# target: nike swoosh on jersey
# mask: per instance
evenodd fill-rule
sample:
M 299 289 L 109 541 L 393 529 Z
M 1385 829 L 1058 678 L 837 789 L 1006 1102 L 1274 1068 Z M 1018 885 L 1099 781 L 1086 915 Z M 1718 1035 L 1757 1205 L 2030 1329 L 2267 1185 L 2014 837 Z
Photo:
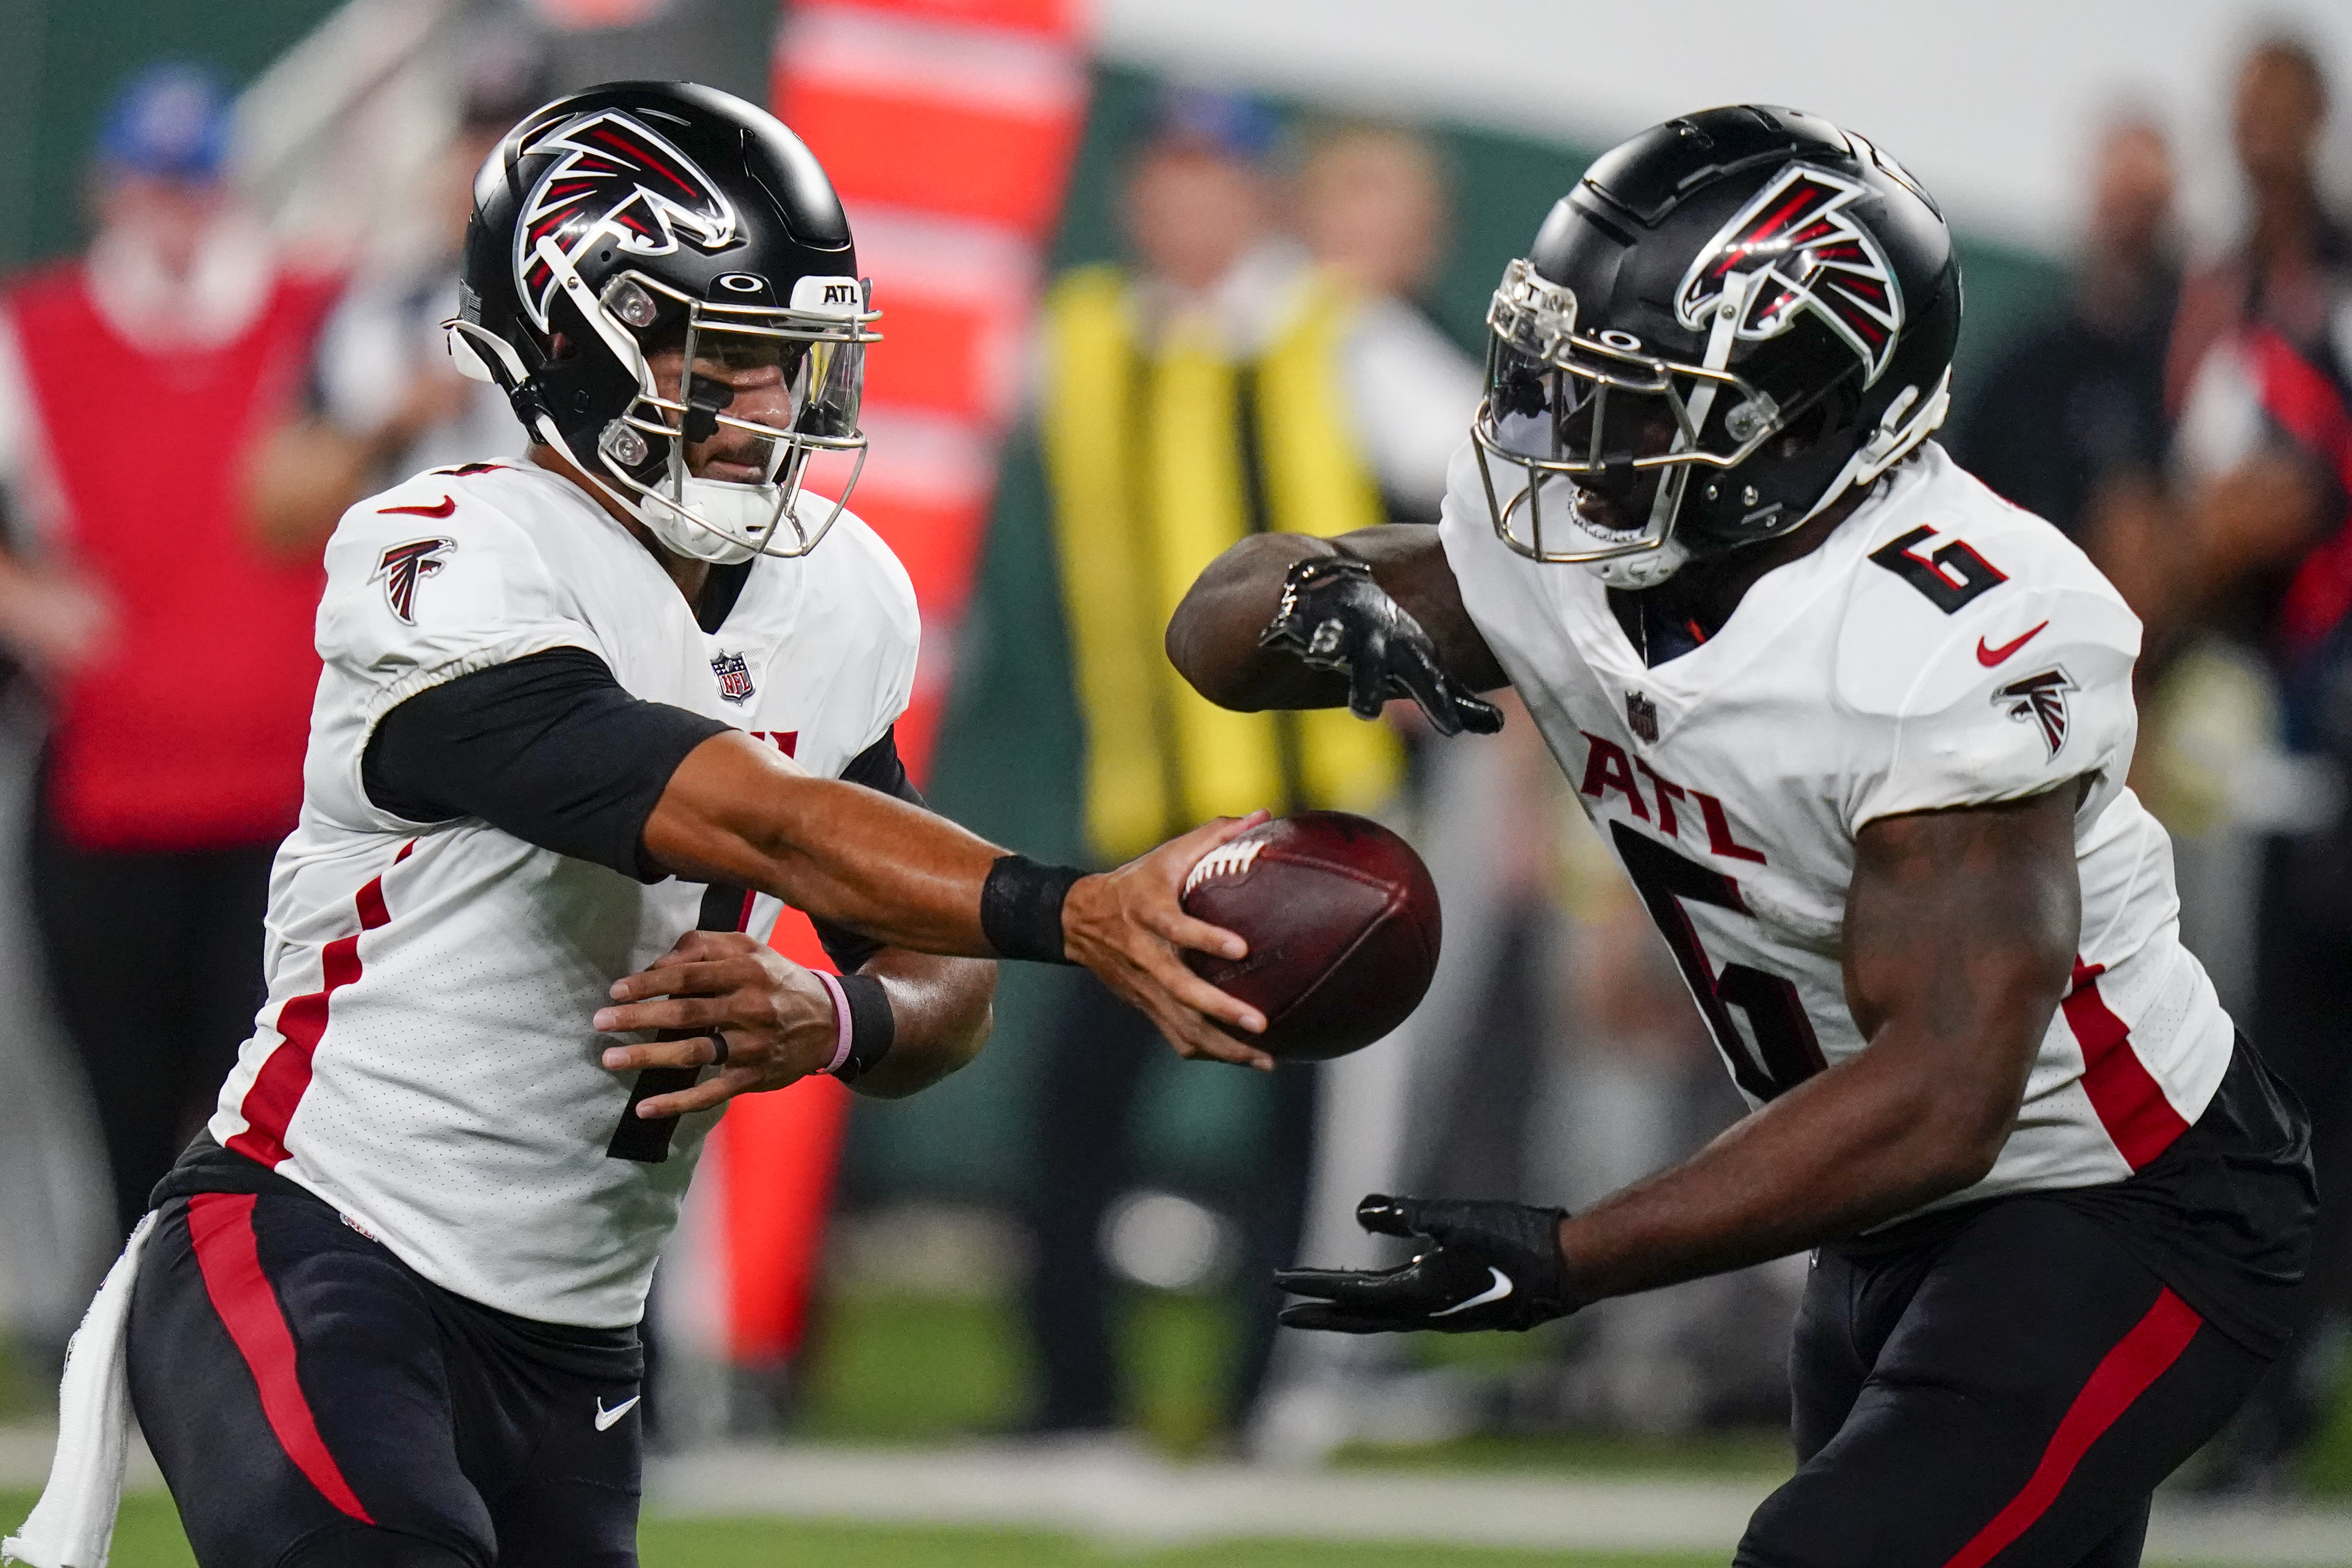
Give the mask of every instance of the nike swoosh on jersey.
M 457 508 L 453 498 L 446 494 L 437 505 L 394 506 L 379 509 L 380 513 L 411 515 L 435 519 L 445 519 L 452 515 Z
M 1452 1315 L 1479 1305 L 1507 1298 L 1513 1293 L 1514 1286 L 1510 1278 L 1498 1268 L 1489 1265 L 1489 1270 L 1494 1283 L 1487 1289 L 1477 1295 L 1450 1307 L 1430 1314 L 1432 1318 Z
M 1989 647 L 1981 637 L 1976 651 L 1979 664 L 1990 668 L 2001 663 L 2017 651 L 2051 623 L 2046 620 L 2013 640 L 1996 648 Z
M 596 1430 L 602 1432 L 609 1429 L 640 1401 L 641 1395 L 635 1395 L 607 1411 L 603 1405 L 600 1394 L 595 1400 L 596 1409 L 594 1426 Z

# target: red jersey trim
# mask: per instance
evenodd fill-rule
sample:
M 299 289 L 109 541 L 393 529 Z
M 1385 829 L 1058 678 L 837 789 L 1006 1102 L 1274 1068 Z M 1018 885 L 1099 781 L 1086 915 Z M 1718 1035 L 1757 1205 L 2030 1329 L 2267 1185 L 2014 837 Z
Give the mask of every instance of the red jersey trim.
M 2105 965 L 2086 965 L 2078 955 L 2074 965 L 2073 987 L 2062 1005 L 2064 1016 L 2084 1054 L 2084 1068 L 2081 1081 L 2105 1131 L 2133 1171 L 2139 1171 L 2160 1154 L 2189 1128 L 2132 1047 L 2127 1026 L 2108 1008 L 2096 985 Z
M 314 1057 L 329 1021 L 331 998 L 336 991 L 360 979 L 364 970 L 359 953 L 359 936 L 390 922 L 380 874 L 359 889 L 353 903 L 361 930 L 326 943 L 321 954 L 322 988 L 289 1000 L 280 1010 L 277 1026 L 281 1042 L 261 1066 L 238 1106 L 247 1128 L 227 1141 L 226 1147 L 274 1169 L 289 1156 L 285 1140 L 290 1121 L 311 1080 Z M 403 862 L 415 847 L 413 839 L 395 855 L 394 866 Z
M 251 1221 L 256 1195 L 208 1193 L 193 1195 L 186 1214 L 193 1248 L 211 1303 L 255 1380 L 264 1416 L 289 1458 L 332 1505 L 350 1518 L 372 1525 L 375 1522 L 355 1495 L 317 1427 L 314 1414 L 299 1384 L 295 1342 L 273 1289 L 262 1268 Z
M 1983 1568 L 2028 1530 L 2052 1507 L 2086 1452 L 2179 1357 L 2204 1324 L 2201 1318 L 2168 1289 L 2162 1289 L 2148 1311 L 2104 1357 L 2067 1410 L 2025 1486 L 1944 1567 Z

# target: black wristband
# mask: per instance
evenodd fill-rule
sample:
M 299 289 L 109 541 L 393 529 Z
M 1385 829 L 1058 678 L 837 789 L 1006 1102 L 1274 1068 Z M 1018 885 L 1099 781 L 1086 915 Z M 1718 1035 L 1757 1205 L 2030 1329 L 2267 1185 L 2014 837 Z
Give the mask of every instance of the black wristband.
M 845 1083 L 853 1082 L 877 1064 L 887 1054 L 895 1041 L 895 1017 L 884 983 L 873 976 L 852 973 L 837 977 L 851 1019 L 851 1041 L 848 1058 L 832 1074 Z
M 983 936 L 1002 957 L 1044 963 L 1066 963 L 1062 922 L 1063 905 L 1071 886 L 1087 873 L 1074 868 L 1043 865 L 1018 855 L 1005 855 L 993 863 L 982 889 L 980 918 Z

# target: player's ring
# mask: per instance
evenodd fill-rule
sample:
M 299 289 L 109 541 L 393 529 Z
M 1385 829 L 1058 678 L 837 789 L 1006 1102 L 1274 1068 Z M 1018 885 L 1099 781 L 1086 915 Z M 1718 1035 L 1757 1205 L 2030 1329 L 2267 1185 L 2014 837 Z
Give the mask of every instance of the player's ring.
M 708 1037 L 712 1045 L 715 1052 L 712 1066 L 723 1067 L 728 1063 L 730 1056 L 730 1048 L 724 1035 L 715 1033 Z

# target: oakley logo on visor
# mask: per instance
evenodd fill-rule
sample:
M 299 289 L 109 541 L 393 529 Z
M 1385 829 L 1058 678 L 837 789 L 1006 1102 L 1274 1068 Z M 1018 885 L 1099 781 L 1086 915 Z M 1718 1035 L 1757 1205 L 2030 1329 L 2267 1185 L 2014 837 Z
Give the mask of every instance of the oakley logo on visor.
M 1903 301 L 1887 257 L 1874 236 L 1856 222 L 1848 208 L 1872 194 L 1868 186 L 1846 177 L 1793 163 L 1736 214 L 1698 254 L 1677 293 L 1676 316 L 1684 326 L 1704 334 L 1731 280 L 1761 270 L 1767 275 L 1750 292 L 1736 332 L 1742 341 L 1768 340 L 1788 331 L 1803 312 L 1810 310 L 1852 348 L 1866 365 L 1866 385 L 1883 374 L 1904 323 Z
M 535 325 L 545 331 L 557 279 L 535 253 L 540 240 L 549 237 L 574 265 L 592 247 L 607 242 L 624 253 L 650 257 L 676 252 L 681 236 L 705 251 L 717 251 L 735 241 L 738 221 L 730 203 L 706 174 L 667 141 L 625 113 L 607 110 L 556 126 L 531 141 L 523 156 L 562 153 L 534 185 L 516 227 L 514 267 L 520 297 Z

